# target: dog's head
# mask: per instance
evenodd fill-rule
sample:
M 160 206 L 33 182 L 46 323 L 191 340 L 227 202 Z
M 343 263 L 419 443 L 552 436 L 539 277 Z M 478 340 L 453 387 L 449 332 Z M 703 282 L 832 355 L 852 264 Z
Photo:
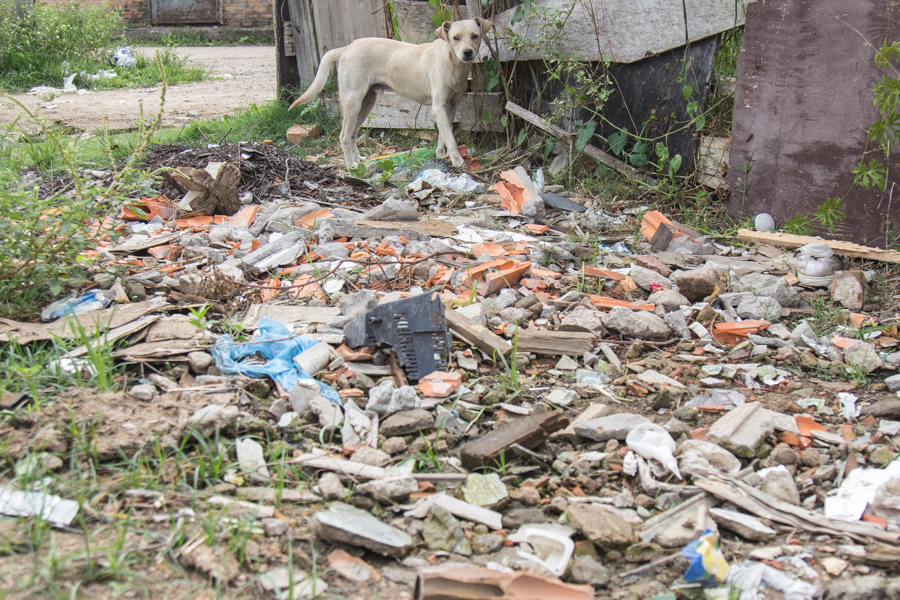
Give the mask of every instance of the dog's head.
M 445 22 L 435 30 L 435 36 L 449 43 L 455 56 L 462 62 L 471 63 L 478 57 L 479 48 L 482 42 L 483 35 L 491 29 L 492 23 L 479 17 L 472 20 L 464 20 L 453 22 Z

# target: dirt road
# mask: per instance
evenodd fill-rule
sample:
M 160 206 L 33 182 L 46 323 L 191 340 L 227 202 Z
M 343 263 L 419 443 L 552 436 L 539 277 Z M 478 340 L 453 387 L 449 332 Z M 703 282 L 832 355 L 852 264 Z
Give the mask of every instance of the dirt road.
M 188 57 L 191 62 L 208 67 L 217 78 L 199 83 L 171 86 L 167 90 L 163 120 L 163 127 L 175 127 L 197 120 L 208 120 L 216 117 L 234 114 L 246 106 L 264 104 L 276 96 L 276 59 L 274 47 L 246 47 L 183 47 L 176 50 Z M 91 132 L 101 127 L 105 115 L 111 130 L 127 130 L 135 127 L 139 117 L 139 108 L 142 101 L 145 114 L 155 113 L 159 106 L 159 88 L 137 89 L 66 93 L 52 98 L 23 94 L 13 96 L 18 100 L 44 117 L 79 131 Z M 8 124 L 22 109 L 0 95 L 0 126 Z M 152 55 L 155 48 L 135 48 L 134 51 Z

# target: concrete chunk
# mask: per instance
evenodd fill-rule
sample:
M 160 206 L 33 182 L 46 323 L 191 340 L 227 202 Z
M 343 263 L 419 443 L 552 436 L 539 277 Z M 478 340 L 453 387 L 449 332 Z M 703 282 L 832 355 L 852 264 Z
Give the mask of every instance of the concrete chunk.
M 765 409 L 758 401 L 739 406 L 722 416 L 710 429 L 707 436 L 708 441 L 715 443 L 739 457 L 750 458 L 754 457 L 767 436 L 777 428 L 790 428 L 790 424 L 778 417 L 786 417 L 792 421 L 790 417 Z M 796 423 L 792 426 L 796 431 Z
M 379 520 L 371 514 L 344 503 L 334 503 L 329 508 L 314 515 L 313 524 L 318 535 L 331 541 L 365 548 L 386 556 L 403 557 L 413 545 L 413 539 L 404 532 Z
M 241 262 L 245 269 L 255 273 L 261 273 L 273 268 L 294 262 L 304 250 L 304 246 L 299 235 L 292 232 L 286 234 L 274 241 L 261 247 L 244 257 Z
M 630 413 L 621 413 L 614 415 L 597 418 L 575 426 L 576 435 L 597 441 L 606 441 L 611 439 L 624 440 L 630 431 L 640 425 L 652 422 L 644 416 Z

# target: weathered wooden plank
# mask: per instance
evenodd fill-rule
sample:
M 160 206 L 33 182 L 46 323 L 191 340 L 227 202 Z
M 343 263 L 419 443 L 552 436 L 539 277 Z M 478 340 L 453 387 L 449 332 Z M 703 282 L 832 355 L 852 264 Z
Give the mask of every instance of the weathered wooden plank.
M 287 0 L 288 4 L 293 35 L 293 43 L 297 66 L 297 75 L 304 86 L 313 80 L 317 71 L 320 57 L 318 50 L 310 5 L 310 0 Z
M 505 357 L 512 351 L 512 345 L 472 319 L 453 310 L 446 310 L 445 315 L 448 326 L 452 334 L 465 342 L 478 348 L 494 360 L 495 353 L 499 353 Z
M 820 243 L 825 242 L 836 254 L 846 256 L 891 263 L 900 263 L 900 252 L 864 246 L 850 242 L 831 240 L 808 236 L 802 236 L 783 233 L 753 231 L 748 229 L 741 229 L 738 233 L 738 240 L 746 242 L 757 243 L 789 248 L 797 248 L 810 243 Z
M 640 181 L 654 187 L 659 183 L 653 178 L 638 172 L 632 167 L 589 144 L 584 147 L 583 153 L 635 180 Z M 508 100 L 505 106 L 506 110 L 516 115 L 555 137 L 563 138 L 576 135 L 550 123 L 538 115 Z
M 394 0 L 393 4 L 399 28 L 399 37 L 401 41 L 418 44 L 430 42 L 435 39 L 434 32 L 436 27 L 432 20 L 432 15 L 436 14 L 430 3 L 410 0 Z
M 294 44 L 294 36 L 289 4 L 289 0 L 275 0 L 273 4 L 274 28 L 276 47 L 276 96 L 283 101 L 291 101 L 295 98 L 290 96 L 292 89 L 300 87 L 303 83 L 299 75 L 297 53 Z
M 393 92 L 382 93 L 364 125 L 371 128 L 431 130 L 435 123 L 430 106 L 419 104 Z M 503 131 L 499 118 L 503 115 L 503 99 L 501 93 L 467 93 L 459 105 L 455 115 L 454 123 L 458 123 L 461 129 L 469 131 Z M 336 99 L 329 99 L 326 104 L 330 114 L 339 114 L 340 106 Z
M 329 50 L 345 46 L 357 39 L 368 37 L 388 37 L 385 13 L 386 4 L 380 0 L 312 0 L 313 14 L 318 51 L 322 55 Z
M 596 345 L 598 338 L 594 333 L 565 331 L 540 331 L 532 332 L 527 330 L 519 331 L 517 342 L 517 352 L 534 352 L 539 354 L 552 355 L 580 356 L 592 350 Z
M 537 447 L 547 439 L 551 433 L 564 428 L 570 423 L 561 411 L 550 412 L 518 419 L 505 427 L 495 430 L 480 438 L 467 443 L 460 450 L 460 456 L 463 466 L 471 471 L 485 465 L 493 466 L 499 460 L 501 451 L 505 452 L 515 444 L 531 449 Z

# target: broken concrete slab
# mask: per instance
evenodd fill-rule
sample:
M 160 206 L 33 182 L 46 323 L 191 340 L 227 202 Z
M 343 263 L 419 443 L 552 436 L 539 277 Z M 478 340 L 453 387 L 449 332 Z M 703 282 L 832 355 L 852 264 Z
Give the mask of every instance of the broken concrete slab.
M 614 512 L 604 506 L 592 504 L 578 504 L 567 507 L 566 515 L 570 525 L 576 529 L 589 540 L 603 550 L 608 550 L 625 547 L 633 542 L 633 530 L 631 525 Z
M 707 439 L 739 457 L 750 458 L 754 457 L 767 436 L 777 428 L 784 428 L 795 433 L 799 433 L 793 419 L 762 407 L 760 402 L 752 402 L 740 406 L 726 413 L 715 422 L 707 434 Z
M 606 328 L 616 331 L 621 335 L 641 340 L 667 340 L 674 334 L 664 320 L 652 313 L 641 310 L 633 311 L 627 308 L 617 306 L 612 308 L 602 319 L 603 324 Z
M 768 541 L 775 537 L 777 532 L 763 523 L 755 517 L 735 511 L 721 508 L 711 508 L 709 511 L 713 518 L 720 527 L 734 532 L 745 539 L 753 541 Z
M 344 503 L 334 503 L 325 510 L 313 514 L 313 526 L 319 535 L 331 541 L 365 548 L 377 553 L 398 558 L 405 556 L 414 544 L 413 539 L 403 531 L 381 521 L 371 514 Z
M 590 420 L 574 427 L 575 433 L 580 436 L 597 441 L 602 442 L 612 439 L 623 441 L 630 431 L 640 425 L 652 422 L 644 416 L 630 413 L 620 413 Z

